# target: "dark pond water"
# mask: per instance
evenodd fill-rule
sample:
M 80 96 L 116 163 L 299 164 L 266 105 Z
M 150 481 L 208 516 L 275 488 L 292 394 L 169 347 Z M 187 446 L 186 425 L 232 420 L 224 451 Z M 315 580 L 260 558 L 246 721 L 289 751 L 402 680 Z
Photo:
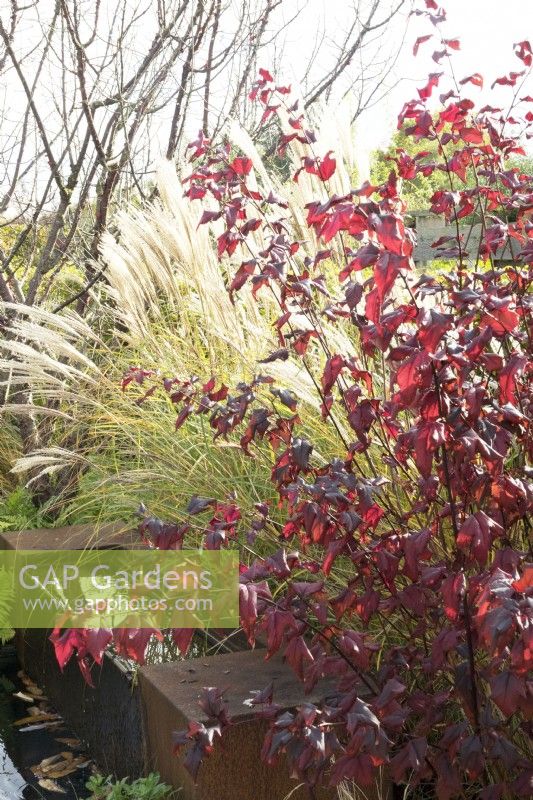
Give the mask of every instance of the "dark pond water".
M 13 696 L 17 691 L 25 692 L 25 686 L 17 675 L 19 669 L 14 649 L 7 645 L 0 649 L 0 800 L 78 800 L 90 796 L 84 785 L 90 774 L 88 769 L 79 770 L 56 781 L 65 793 L 51 792 L 38 785 L 38 778 L 31 772 L 31 767 L 38 764 L 43 760 L 70 748 L 63 743 L 58 742 L 56 737 L 67 738 L 75 738 L 75 734 L 64 725 L 32 731 L 21 730 L 12 723 L 27 716 L 28 703 Z

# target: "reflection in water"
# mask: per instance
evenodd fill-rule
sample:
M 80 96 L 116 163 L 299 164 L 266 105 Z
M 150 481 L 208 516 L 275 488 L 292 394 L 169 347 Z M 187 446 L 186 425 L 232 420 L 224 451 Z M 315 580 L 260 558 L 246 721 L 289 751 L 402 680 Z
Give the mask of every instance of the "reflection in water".
M 3 739 L 0 743 L 0 800 L 15 800 L 26 796 L 23 791 L 27 784 L 25 780 L 17 770 L 13 762 L 6 751 Z
M 52 793 L 40 787 L 37 780 L 30 768 L 45 759 L 69 748 L 57 741 L 55 737 L 72 737 L 74 734 L 64 727 L 29 731 L 20 730 L 12 724 L 27 715 L 28 704 L 12 695 L 16 692 L 25 690 L 17 674 L 19 668 L 13 648 L 8 645 L 0 649 L 0 800 L 48 800 L 60 798 L 64 800 L 80 800 L 89 794 L 85 788 L 85 783 L 88 778 L 88 770 L 81 770 L 57 781 L 64 790 L 63 794 Z

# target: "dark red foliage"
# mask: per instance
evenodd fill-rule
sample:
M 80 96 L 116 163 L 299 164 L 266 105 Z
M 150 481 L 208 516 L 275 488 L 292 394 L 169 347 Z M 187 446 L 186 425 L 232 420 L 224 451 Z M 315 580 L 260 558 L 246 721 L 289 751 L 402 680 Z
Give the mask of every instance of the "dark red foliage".
M 232 299 L 248 284 L 257 300 L 270 288 L 280 304 L 271 342 L 265 344 L 263 364 L 293 358 L 309 373 L 338 450 L 329 462 L 301 429 L 299 398 L 261 374 L 233 388 L 175 377 L 163 383 L 183 425 L 191 414 L 206 414 L 215 437 L 236 437 L 247 456 L 272 454 L 272 478 L 285 517 L 282 525 L 271 523 L 266 502 L 241 512 L 233 499 L 192 498 L 186 514 L 199 515 L 205 548 L 253 546 L 264 556 L 242 566 L 240 578 L 240 622 L 251 645 L 262 635 L 268 658 L 279 651 L 308 691 L 324 676 L 334 682 L 327 703 L 283 711 L 274 704 L 275 686 L 258 691 L 248 704 L 270 722 L 262 756 L 271 764 L 284 752 L 295 776 L 308 785 L 352 779 L 365 786 L 384 764 L 397 782 L 433 782 L 439 800 L 464 796 L 467 785 L 485 800 L 532 796 L 533 776 L 529 743 L 532 731 L 533 576 L 530 514 L 533 504 L 532 363 L 533 178 L 508 163 L 520 149 L 519 135 L 529 135 L 533 116 L 513 107 L 507 115 L 487 105 L 479 112 L 467 92 L 484 84 L 478 73 L 456 82 L 434 73 L 400 113 L 399 125 L 422 146 L 413 158 L 400 150 L 384 185 L 360 187 L 341 197 L 324 195 L 336 167 L 335 153 L 315 153 L 316 139 L 310 130 L 297 137 L 306 152 L 301 169 L 317 177 L 317 199 L 307 204 L 307 224 L 318 240 L 317 253 L 302 252 L 283 199 L 246 184 L 252 162 L 202 138 L 193 144 L 193 171 L 186 183 L 189 198 L 210 198 L 200 222 L 216 225 L 219 255 L 235 275 L 228 288 Z M 442 174 L 442 188 L 431 197 L 431 210 L 450 221 L 449 234 L 433 244 L 438 254 L 454 263 L 448 274 L 419 274 L 412 259 L 416 236 L 406 224 L 401 184 L 432 173 Z M 176 747 L 187 747 L 187 764 L 193 776 L 229 722 L 221 693 L 209 687 L 201 700 L 205 722 L 176 735 Z M 264 108 L 264 121 L 279 113 L 296 133 L 304 130 L 304 119 L 267 70 L 261 70 L 250 97 Z M 75 651 L 82 669 L 98 660 L 112 633 L 70 632 L 52 637 L 62 666 Z M 180 548 L 199 525 L 169 525 L 144 515 L 141 533 L 152 546 Z M 142 660 L 148 633 L 113 633 L 120 651 Z M 456 221 L 473 216 L 482 228 L 479 248 L 468 256 Z M 338 352 L 323 321 L 350 334 L 358 354 Z M 133 383 L 159 385 L 156 376 L 135 367 L 124 378 L 124 387 Z M 433 0 L 420 9 L 437 32 L 446 14 Z M 532 67 L 531 46 L 525 40 L 514 47 L 526 71 Z M 442 39 L 438 60 L 460 48 L 458 39 Z M 437 143 L 438 159 L 429 165 L 423 143 Z M 513 71 L 496 83 L 514 87 L 524 76 Z M 338 284 L 324 280 L 326 258 L 333 262 Z M 281 133 L 281 152 L 290 146 L 294 134 Z M 427 102 L 439 86 L 442 109 Z M 175 633 L 185 651 L 191 632 Z M 253 234 L 265 230 L 263 250 Z M 430 36 L 417 39 L 415 52 Z

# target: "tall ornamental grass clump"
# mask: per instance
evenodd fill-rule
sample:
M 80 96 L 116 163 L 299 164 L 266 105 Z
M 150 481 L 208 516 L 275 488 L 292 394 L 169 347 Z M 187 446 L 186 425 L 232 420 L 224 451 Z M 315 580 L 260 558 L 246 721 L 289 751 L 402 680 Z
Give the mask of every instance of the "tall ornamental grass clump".
M 23 306 L 2 305 L 10 333 L 1 344 L 1 366 L 7 375 L 4 415 L 32 413 L 40 422 L 41 446 L 23 454 L 10 451 L 15 473 L 32 486 L 48 477 L 51 495 L 44 508 L 59 524 L 129 519 L 142 500 L 157 516 L 174 516 L 191 495 L 211 493 L 221 496 L 236 492 L 243 507 L 249 509 L 266 496 L 275 497 L 269 481 L 268 456 L 252 461 L 243 454 L 237 442 L 213 441 L 205 418 L 192 416 L 180 430 L 172 429 L 173 407 L 169 397 L 145 397 L 141 375 L 161 374 L 182 381 L 193 374 L 206 383 L 214 373 L 221 381 L 249 380 L 268 340 L 274 346 L 276 338 L 271 326 L 277 315 L 275 299 L 266 296 L 256 301 L 249 290 L 234 304 L 228 294 L 229 265 L 221 264 L 217 255 L 216 224 L 198 226 L 199 212 L 184 195 L 174 164 L 162 164 L 158 178 L 158 198 L 152 205 L 124 210 L 114 220 L 115 234 L 107 233 L 101 245 L 107 283 L 94 295 L 84 320 L 69 310 L 57 315 Z M 319 443 L 325 458 L 332 453 L 328 426 L 322 419 L 311 378 L 294 357 L 264 367 L 301 400 L 301 418 Z M 271 177 L 246 133 L 234 125 L 230 135 L 246 147 L 255 162 L 259 181 L 272 192 L 281 190 L 275 177 Z M 291 209 L 300 227 L 305 225 L 305 201 L 312 196 L 312 183 L 291 192 Z M 31 405 L 18 403 L 18 393 L 31 386 Z M 349 158 L 338 180 L 349 186 Z M 343 347 L 353 346 L 345 337 Z M 130 385 L 127 375 L 136 375 Z

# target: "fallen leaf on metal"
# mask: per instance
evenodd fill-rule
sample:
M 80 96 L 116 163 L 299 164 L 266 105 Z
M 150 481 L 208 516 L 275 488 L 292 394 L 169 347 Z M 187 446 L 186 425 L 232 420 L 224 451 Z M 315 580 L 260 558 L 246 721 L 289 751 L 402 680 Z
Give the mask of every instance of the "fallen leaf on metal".
M 20 732 L 28 732 L 33 731 L 55 727 L 61 726 L 63 724 L 62 720 L 53 721 L 45 722 L 33 725 L 28 725 L 25 727 L 21 727 Z
M 54 779 L 64 777 L 91 763 L 84 756 L 74 757 L 73 752 L 62 752 L 58 754 L 42 760 L 38 765 L 31 767 L 32 772 L 38 777 L 45 777 Z
M 60 743 L 65 744 L 70 747 L 77 748 L 81 747 L 82 743 L 79 739 L 75 738 L 63 737 L 56 737 L 56 741 Z
M 38 713 L 27 716 L 18 720 L 13 723 L 16 726 L 20 726 L 25 725 L 29 723 L 44 722 L 61 720 L 61 718 L 58 714 L 48 713 L 42 713 L 39 711 Z
M 20 692 L 13 693 L 13 696 L 24 701 L 24 702 L 33 703 L 35 702 L 35 698 L 32 696 L 23 692 L 19 691 Z
M 38 780 L 39 786 L 44 789 L 48 791 L 57 793 L 66 794 L 65 789 L 60 786 L 56 781 L 48 778 Z

